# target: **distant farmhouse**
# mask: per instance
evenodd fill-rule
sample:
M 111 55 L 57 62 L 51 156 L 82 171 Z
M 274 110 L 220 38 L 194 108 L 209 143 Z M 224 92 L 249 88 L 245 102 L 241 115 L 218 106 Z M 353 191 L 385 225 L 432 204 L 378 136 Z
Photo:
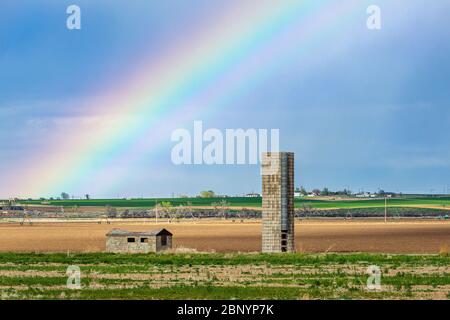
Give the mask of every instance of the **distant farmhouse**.
M 147 232 L 134 232 L 118 229 L 114 229 L 105 235 L 107 236 L 106 245 L 106 251 L 113 253 L 143 253 L 158 252 L 172 248 L 172 233 L 165 229 L 161 229 Z
M 396 196 L 396 194 L 391 192 L 384 192 L 381 194 L 374 193 L 368 192 L 362 192 L 355 194 L 356 199 L 357 198 L 375 198 L 380 197 L 391 198 Z
M 355 197 L 360 198 L 374 198 L 378 195 L 368 192 L 361 192 L 356 194 L 355 193 Z
M 303 194 L 299 191 L 294 191 L 294 197 L 297 198 L 303 197 Z
M 257 193 L 249 193 L 244 195 L 246 196 L 244 197 L 251 198 L 256 198 L 261 197 L 261 194 Z

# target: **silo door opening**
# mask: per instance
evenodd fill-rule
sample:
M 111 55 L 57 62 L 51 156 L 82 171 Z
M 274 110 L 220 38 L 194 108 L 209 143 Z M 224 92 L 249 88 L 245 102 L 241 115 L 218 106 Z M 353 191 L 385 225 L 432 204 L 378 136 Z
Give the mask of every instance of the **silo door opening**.
M 281 233 L 281 251 L 283 252 L 287 252 L 287 230 L 282 230 Z

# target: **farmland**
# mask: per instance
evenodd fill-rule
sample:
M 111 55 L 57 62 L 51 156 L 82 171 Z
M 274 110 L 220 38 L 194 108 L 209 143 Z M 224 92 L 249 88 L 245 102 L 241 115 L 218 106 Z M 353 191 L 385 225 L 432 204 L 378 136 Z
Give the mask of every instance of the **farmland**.
M 158 222 L 153 218 L 115 218 L 108 221 L 101 217 L 107 205 L 118 207 L 123 212 L 127 208 L 152 208 L 156 199 L 116 200 L 83 200 L 57 201 L 48 205 L 77 207 L 77 213 L 101 212 L 96 216 L 74 216 L 70 209 L 55 218 L 33 217 L 33 223 L 20 225 L 18 218 L 3 218 L 0 224 L 0 299 L 450 299 L 450 221 L 439 218 L 446 208 L 448 199 L 410 199 L 389 199 L 390 211 L 387 223 L 378 218 L 339 219 L 335 217 L 303 216 L 296 221 L 296 254 L 261 254 L 261 221 L 257 218 L 238 218 L 171 219 L 160 216 Z M 155 254 L 105 254 L 105 234 L 113 228 L 140 231 L 162 228 L 172 231 L 174 248 L 168 252 Z M 325 214 L 330 209 L 357 212 L 383 211 L 384 200 L 358 200 L 306 199 L 296 202 L 296 207 L 310 206 Z M 226 198 L 232 209 L 259 208 L 261 204 L 259 198 Z M 376 266 L 381 272 L 381 289 L 371 291 L 366 287 L 369 266 Z M 437 211 L 439 216 L 415 219 L 397 217 L 395 212 L 400 208 L 409 212 L 425 210 Z M 79 266 L 81 274 L 81 289 L 68 289 L 67 266 Z M 192 206 L 213 208 L 210 203 L 222 200 L 194 198 Z M 157 199 L 171 201 L 173 205 L 187 204 L 187 199 Z M 31 200 L 34 205 L 41 203 Z
M 0 253 L 0 294 L 2 299 L 270 299 L 450 299 L 450 257 L 443 255 L 416 255 L 412 256 L 398 255 L 363 254 L 271 254 L 198 254 L 193 253 L 132 255 L 97 253 L 66 254 Z M 368 266 L 379 266 L 381 274 L 381 287 L 375 291 L 369 291 L 366 285 L 368 277 Z M 81 289 L 68 289 L 66 270 L 69 265 L 79 266 L 81 275 L 80 279 Z
M 81 200 L 47 200 L 44 202 L 40 200 L 24 200 L 19 202 L 22 204 L 39 205 L 43 203 L 49 205 L 71 207 L 76 206 L 80 207 L 87 206 L 87 207 L 108 206 L 127 208 L 153 208 L 157 203 L 168 202 L 175 206 L 182 205 L 187 206 L 189 204 L 196 207 L 212 207 L 214 203 L 225 200 L 230 207 L 261 208 L 261 198 L 233 197 L 227 198 L 170 198 L 136 199 L 103 199 Z M 384 199 L 329 198 L 317 198 L 295 198 L 295 208 L 301 208 L 306 205 L 316 209 L 336 209 L 367 208 L 384 207 L 385 203 Z M 409 207 L 436 208 L 450 210 L 450 197 L 418 197 L 403 196 L 405 197 L 388 199 L 388 207 Z
M 148 219 L 133 219 L 133 221 L 128 220 L 114 221 L 110 224 L 93 222 L 36 222 L 31 225 L 21 225 L 17 223 L 0 223 L 0 252 L 100 252 L 105 250 L 105 234 L 114 227 L 134 231 L 143 231 L 165 227 L 174 234 L 174 248 L 182 248 L 203 252 L 256 252 L 261 250 L 261 222 L 256 220 L 235 221 L 214 219 L 209 220 L 170 222 L 166 220 L 158 223 Z M 337 220 L 308 219 L 296 221 L 296 248 L 298 252 L 311 253 L 336 252 L 352 252 L 434 254 L 439 253 L 442 247 L 450 247 L 450 221 L 440 220 L 389 220 L 387 224 L 377 219 Z

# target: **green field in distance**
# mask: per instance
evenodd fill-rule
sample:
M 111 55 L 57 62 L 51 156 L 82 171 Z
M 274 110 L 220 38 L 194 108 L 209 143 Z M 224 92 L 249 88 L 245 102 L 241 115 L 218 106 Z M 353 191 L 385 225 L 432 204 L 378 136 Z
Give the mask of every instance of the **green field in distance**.
M 21 204 L 38 205 L 44 204 L 48 205 L 69 207 L 72 206 L 107 206 L 131 208 L 153 208 L 156 203 L 169 202 L 174 206 L 184 205 L 185 206 L 189 205 L 196 206 L 209 206 L 213 207 L 215 203 L 225 200 L 228 206 L 233 207 L 243 207 L 254 208 L 261 207 L 261 198 L 236 197 L 218 198 L 194 198 L 155 198 L 133 199 L 109 199 L 73 200 L 32 200 L 20 201 Z M 351 198 L 338 200 L 314 198 L 295 198 L 295 208 L 301 208 L 305 206 L 317 209 L 342 209 L 361 208 L 384 207 L 385 203 L 385 199 L 361 199 Z M 403 197 L 399 198 L 391 198 L 387 200 L 388 206 L 407 207 L 413 206 L 426 208 L 435 207 L 450 208 L 450 197 Z

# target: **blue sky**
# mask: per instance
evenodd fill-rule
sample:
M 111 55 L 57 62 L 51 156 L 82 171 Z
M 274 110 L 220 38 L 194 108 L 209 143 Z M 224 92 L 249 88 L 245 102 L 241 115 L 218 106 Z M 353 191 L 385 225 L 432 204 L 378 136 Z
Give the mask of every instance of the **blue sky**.
M 450 41 L 450 1 L 399 1 L 361 1 L 360 14 L 352 15 L 344 28 L 329 38 L 318 39 L 312 54 L 305 56 L 275 56 L 276 66 L 270 73 L 219 108 L 212 106 L 213 114 L 191 120 L 203 120 L 205 128 L 279 128 L 282 149 L 295 152 L 296 162 L 296 187 L 337 189 L 348 188 L 354 191 L 383 189 L 408 193 L 441 193 L 450 188 Z M 127 72 L 142 51 L 157 52 L 179 38 L 182 31 L 188 39 L 190 30 L 199 25 L 208 28 L 226 5 L 225 1 L 110 1 L 2 1 L 0 16 L 0 169 L 3 177 L 0 197 L 9 197 L 8 182 L 21 174 L 22 158 L 35 158 L 37 163 L 51 136 L 61 133 L 55 128 L 54 119 L 70 119 L 85 108 L 85 101 L 105 93 L 99 88 L 113 87 L 116 78 Z M 133 175 L 117 177 L 113 187 L 103 190 L 91 190 L 88 183 L 78 185 L 71 190 L 54 190 L 55 197 L 63 191 L 76 195 L 91 194 L 95 197 L 138 196 L 169 196 L 173 194 L 194 194 L 206 189 L 233 195 L 260 190 L 259 166 L 175 166 L 170 160 L 171 143 L 170 134 L 180 123 L 167 123 L 167 140 L 158 151 L 147 154 L 133 164 Z M 70 3 L 82 7 L 82 31 L 68 31 L 65 27 L 65 9 Z M 367 31 L 365 8 L 370 4 L 380 5 L 382 15 L 382 30 Z M 192 121 L 184 123 L 188 129 L 192 128 Z M 112 178 L 116 168 L 111 167 Z

